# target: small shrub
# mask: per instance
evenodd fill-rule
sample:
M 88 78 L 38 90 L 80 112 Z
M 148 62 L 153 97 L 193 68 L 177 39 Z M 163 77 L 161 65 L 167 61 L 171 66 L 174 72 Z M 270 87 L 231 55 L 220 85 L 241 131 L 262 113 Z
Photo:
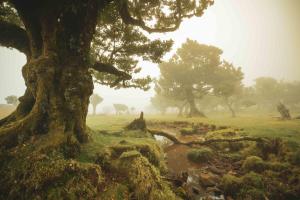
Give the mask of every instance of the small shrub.
M 193 162 L 198 163 L 207 162 L 212 159 L 213 154 L 212 150 L 208 148 L 202 148 L 198 149 L 194 149 L 189 152 L 188 152 L 187 156 L 189 160 L 191 160 Z
M 229 195 L 233 197 L 235 197 L 238 192 L 240 189 L 242 185 L 242 180 L 239 178 L 232 175 L 227 174 L 222 177 L 222 178 L 220 186 L 221 186 L 222 190 L 223 190 L 225 195 Z
M 247 157 L 242 166 L 243 170 L 245 170 L 247 172 L 252 171 L 257 172 L 261 172 L 265 170 L 266 168 L 266 164 L 260 157 L 256 156 L 251 156 Z
M 261 175 L 258 174 L 254 172 L 250 172 L 250 173 L 245 174 L 242 178 L 243 185 L 248 186 L 249 186 L 259 189 L 263 189 L 263 181 Z

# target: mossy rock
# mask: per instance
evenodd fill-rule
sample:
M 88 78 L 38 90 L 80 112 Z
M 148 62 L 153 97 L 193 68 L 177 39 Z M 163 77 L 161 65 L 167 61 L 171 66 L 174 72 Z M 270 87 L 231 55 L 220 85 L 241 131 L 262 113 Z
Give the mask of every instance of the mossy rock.
M 220 185 L 225 195 L 226 195 L 234 197 L 240 189 L 242 186 L 242 180 L 239 178 L 235 176 L 228 174 L 227 174 L 222 177 L 222 179 Z
M 265 170 L 267 166 L 266 164 L 260 157 L 256 156 L 249 156 L 249 158 L 248 156 L 244 162 L 243 161 L 242 169 L 247 172 L 253 171 L 256 172 L 261 172 Z
M 264 183 L 262 178 L 259 174 L 252 172 L 250 172 L 241 177 L 237 177 L 229 174 L 224 175 L 221 181 L 220 186 L 226 196 L 230 196 L 234 198 L 234 199 L 245 200 L 243 199 L 256 200 L 265 199 Z
M 91 199 L 95 198 L 98 192 L 98 188 L 104 179 L 101 168 L 97 164 L 81 163 L 74 160 L 66 160 L 62 154 L 58 152 L 52 152 L 52 154 L 48 155 L 37 152 L 33 152 L 30 154 L 24 154 L 21 153 L 15 157 L 4 165 L 1 165 L 0 174 L 1 178 L 0 183 L 0 199 L 75 199 L 86 198 Z
M 159 171 L 148 161 L 148 159 L 143 156 L 139 153 L 135 151 L 129 152 L 124 152 L 121 156 L 119 160 L 118 166 L 121 173 L 128 177 L 128 185 L 130 190 L 133 191 L 134 198 L 141 200 L 147 199 L 152 200 L 158 200 L 156 199 L 165 200 L 176 199 L 175 195 L 172 191 L 167 183 L 161 179 Z
M 142 142 L 138 143 L 128 142 L 124 144 L 118 144 L 110 147 L 112 151 L 112 156 L 115 158 L 119 157 L 123 152 L 131 151 L 135 150 L 139 152 L 145 157 L 149 160 L 149 162 L 156 166 L 157 167 L 161 167 L 162 163 L 162 150 L 155 141 L 153 143 L 147 142 Z
M 213 155 L 213 151 L 211 149 L 202 147 L 202 148 L 197 149 L 193 149 L 188 152 L 187 156 L 190 161 L 197 163 L 205 163 L 212 159 Z

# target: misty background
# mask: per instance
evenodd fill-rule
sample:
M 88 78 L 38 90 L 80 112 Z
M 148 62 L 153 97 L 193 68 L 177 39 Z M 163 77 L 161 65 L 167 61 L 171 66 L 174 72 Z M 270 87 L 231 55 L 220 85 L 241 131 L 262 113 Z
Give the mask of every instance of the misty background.
M 165 61 L 175 52 L 177 48 L 189 38 L 198 41 L 199 43 L 217 46 L 223 50 L 223 58 L 231 62 L 236 66 L 240 66 L 245 75 L 244 84 L 249 85 L 253 84 L 253 80 L 258 77 L 267 76 L 286 81 L 300 80 L 300 22 L 300 0 L 216 0 L 214 5 L 206 10 L 204 15 L 200 18 L 193 18 L 183 22 L 181 26 L 176 32 L 161 34 L 151 34 L 150 38 L 174 39 L 174 45 L 171 51 L 165 57 Z M 22 67 L 25 63 L 25 56 L 17 51 L 0 47 L 0 103 L 5 103 L 4 98 L 9 95 L 15 95 L 20 96 L 25 92 L 25 87 L 21 72 Z M 154 94 L 153 88 L 147 92 L 136 89 L 125 89 L 115 90 L 95 83 L 95 92 L 105 99 L 97 108 L 100 113 L 104 107 L 110 106 L 114 103 L 123 103 L 130 107 L 134 106 L 137 111 L 142 110 L 150 103 L 150 99 Z M 156 64 L 148 62 L 140 62 L 142 70 L 139 76 L 151 75 L 154 79 L 159 77 L 159 70 Z

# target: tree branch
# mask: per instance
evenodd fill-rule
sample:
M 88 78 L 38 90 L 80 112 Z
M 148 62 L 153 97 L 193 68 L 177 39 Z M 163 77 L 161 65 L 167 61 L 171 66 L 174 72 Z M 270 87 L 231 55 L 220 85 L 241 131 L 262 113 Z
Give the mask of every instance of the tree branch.
M 30 49 L 29 42 L 26 31 L 23 29 L 14 24 L 9 23 L 2 20 L 0 20 L 0 45 L 6 47 L 10 48 L 14 48 L 25 54 L 26 56 L 30 56 Z
M 150 33 L 155 32 L 171 32 L 177 30 L 181 24 L 182 18 L 181 14 L 178 15 L 181 17 L 177 17 L 173 27 L 156 28 L 152 28 L 146 25 L 144 21 L 141 18 L 137 19 L 133 18 L 130 13 L 129 10 L 128 1 L 126 0 L 121 0 L 123 1 L 118 1 L 117 3 L 119 7 L 119 13 L 124 23 L 129 24 L 136 26 L 138 26 Z
M 119 70 L 112 65 L 110 64 L 97 62 L 91 67 L 95 70 L 99 72 L 102 72 L 111 74 L 116 76 L 119 77 L 120 81 L 124 80 L 128 80 L 132 79 L 132 76 L 129 74 L 125 72 Z

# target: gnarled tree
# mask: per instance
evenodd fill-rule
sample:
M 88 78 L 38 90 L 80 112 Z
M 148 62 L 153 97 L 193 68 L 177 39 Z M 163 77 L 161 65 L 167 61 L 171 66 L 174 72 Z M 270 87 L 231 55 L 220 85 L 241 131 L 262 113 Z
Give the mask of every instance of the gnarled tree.
M 74 136 L 81 142 L 87 141 L 88 137 L 86 131 L 86 118 L 90 96 L 93 90 L 92 69 L 104 75 L 114 75 L 116 80 L 107 82 L 105 77 L 100 83 L 107 83 L 113 86 L 143 85 L 145 80 L 139 80 L 130 85 L 133 73 L 138 71 L 133 63 L 121 65 L 123 56 L 128 61 L 125 55 L 135 55 L 157 61 L 167 49 L 159 41 L 153 42 L 147 41 L 145 42 L 154 48 L 148 48 L 140 42 L 131 48 L 133 41 L 129 41 L 133 35 L 123 33 L 127 27 L 129 33 L 138 31 L 134 26 L 150 32 L 164 32 L 176 30 L 184 18 L 195 16 L 201 16 L 206 8 L 214 2 L 210 0 L 163 0 L 73 0 L 0 0 L 0 45 L 18 50 L 26 55 L 27 61 L 22 70 L 23 77 L 27 88 L 15 112 L 0 121 L 0 145 L 7 148 L 17 145 L 21 138 L 25 139 L 34 134 L 45 134 L 54 132 Z M 104 52 L 104 57 L 94 58 L 91 53 L 97 54 L 97 51 L 91 51 L 91 46 L 101 41 L 99 46 Z M 104 29 L 114 32 L 113 29 L 119 29 L 120 35 L 113 35 L 105 36 Z M 116 46 L 111 37 L 125 42 Z M 162 49 L 160 52 L 155 49 Z
M 190 107 L 190 111 L 189 116 L 204 116 L 204 114 L 197 109 L 195 100 L 203 98 L 206 94 L 212 90 L 212 84 L 215 77 L 216 73 L 215 73 L 221 62 L 220 57 L 223 51 L 216 47 L 200 44 L 196 41 L 190 40 L 188 39 L 170 60 L 159 65 L 161 76 L 158 82 L 162 95 L 174 99 L 178 101 L 186 101 Z

